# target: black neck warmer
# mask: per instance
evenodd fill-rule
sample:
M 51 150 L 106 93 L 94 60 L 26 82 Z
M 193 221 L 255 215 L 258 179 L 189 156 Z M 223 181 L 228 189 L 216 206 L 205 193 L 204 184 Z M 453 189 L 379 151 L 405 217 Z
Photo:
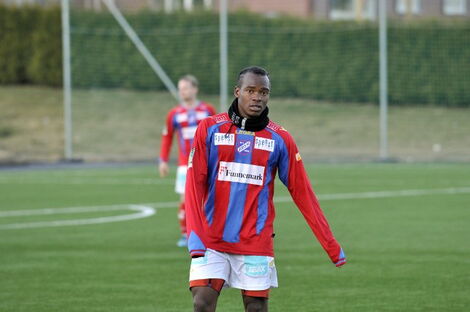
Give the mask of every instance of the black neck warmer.
M 253 118 L 245 118 L 240 115 L 238 107 L 238 100 L 239 99 L 235 98 L 228 110 L 228 114 L 230 118 L 235 125 L 243 130 L 252 131 L 259 131 L 264 129 L 268 125 L 269 121 L 268 114 L 269 110 L 267 106 L 260 116 Z

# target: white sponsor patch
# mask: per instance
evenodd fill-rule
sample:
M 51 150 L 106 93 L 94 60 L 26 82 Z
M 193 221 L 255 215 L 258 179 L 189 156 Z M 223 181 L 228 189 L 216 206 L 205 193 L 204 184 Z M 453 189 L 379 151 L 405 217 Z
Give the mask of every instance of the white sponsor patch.
M 177 113 L 176 116 L 176 122 L 179 123 L 186 122 L 188 119 L 188 115 L 185 111 L 184 113 Z
M 227 181 L 258 185 L 263 185 L 264 175 L 264 166 L 260 166 L 240 163 L 232 162 L 225 162 L 221 161 L 219 165 L 218 180 L 221 181 Z
M 204 111 L 197 111 L 196 114 L 196 119 L 198 120 L 202 120 L 209 116 L 208 112 Z
M 255 149 L 259 149 L 268 151 L 272 152 L 274 151 L 275 141 L 271 139 L 266 138 L 256 137 L 255 140 Z
M 232 145 L 232 147 L 235 143 L 235 135 L 233 134 L 215 133 L 214 138 L 214 145 Z
M 182 135 L 183 139 L 187 140 L 188 139 L 192 139 L 194 138 L 197 127 L 198 126 L 191 126 L 189 127 L 183 127 L 182 130 Z

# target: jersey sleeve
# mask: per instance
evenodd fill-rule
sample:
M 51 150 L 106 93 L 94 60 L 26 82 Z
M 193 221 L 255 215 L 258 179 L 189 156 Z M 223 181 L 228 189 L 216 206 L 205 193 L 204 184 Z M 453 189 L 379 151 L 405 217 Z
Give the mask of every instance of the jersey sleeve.
M 344 253 L 342 249 L 331 232 L 329 225 L 321 209 L 317 198 L 312 188 L 297 147 L 291 136 L 287 132 L 283 135 L 285 144 L 280 153 L 279 172 L 279 176 L 281 180 L 287 187 L 294 201 L 321 245 L 335 265 L 338 266 L 344 265 L 346 261 Z
M 192 147 L 188 161 L 188 166 L 185 195 L 186 222 L 188 237 L 188 249 L 192 257 L 204 256 L 206 248 L 203 242 L 203 233 L 204 235 L 203 225 L 205 221 L 204 206 L 207 190 L 208 181 L 207 166 L 207 150 L 206 146 L 207 128 L 207 120 L 203 120 L 199 125 L 196 131 Z
M 161 145 L 160 154 L 160 161 L 163 162 L 168 162 L 171 149 L 174 131 L 174 127 L 173 120 L 174 115 L 173 111 L 170 111 L 167 116 L 166 119 L 165 126 L 162 133 Z

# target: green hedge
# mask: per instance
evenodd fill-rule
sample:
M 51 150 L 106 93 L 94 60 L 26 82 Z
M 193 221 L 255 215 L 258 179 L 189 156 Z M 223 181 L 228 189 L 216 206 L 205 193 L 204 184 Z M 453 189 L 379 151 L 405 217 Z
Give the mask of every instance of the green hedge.
M 45 85 L 57 86 L 61 85 L 61 66 L 62 62 L 61 57 L 61 35 L 60 12 L 59 8 L 53 8 L 45 9 L 38 7 L 6 7 L 0 5 L 0 84 L 20 84 L 29 83 Z
M 0 83 L 21 83 L 30 82 L 28 75 L 27 70 L 32 54 L 32 36 L 34 24 L 40 13 L 38 10 L 28 9 L 23 9 L 7 8 L 0 6 Z
M 235 76 L 240 68 L 253 64 L 264 66 L 270 71 L 275 96 L 305 97 L 331 101 L 364 102 L 378 102 L 378 31 L 376 23 L 318 22 L 284 18 L 266 19 L 253 14 L 239 13 L 229 16 L 229 62 L 230 84 L 234 84 Z M 459 106 L 470 106 L 470 21 L 422 21 L 411 23 L 389 23 L 389 95 L 391 104 L 409 104 Z M 76 87 L 117 87 L 156 90 L 165 88 L 108 12 L 72 12 L 72 61 L 73 83 Z M 196 74 L 201 81 L 201 90 L 206 93 L 219 93 L 219 58 L 218 15 L 208 12 L 164 14 L 149 12 L 127 15 L 130 23 L 173 80 L 188 72 Z M 61 85 L 60 9 L 41 10 L 36 8 L 16 9 L 0 7 L 0 83 L 33 83 L 51 85 Z

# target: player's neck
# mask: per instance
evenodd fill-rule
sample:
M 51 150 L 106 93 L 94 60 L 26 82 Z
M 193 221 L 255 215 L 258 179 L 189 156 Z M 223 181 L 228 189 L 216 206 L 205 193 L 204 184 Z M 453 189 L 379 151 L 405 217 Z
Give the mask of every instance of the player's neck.
M 195 108 L 198 104 L 199 101 L 196 99 L 192 99 L 194 100 L 184 101 L 181 102 L 182 106 L 183 106 L 188 109 Z

